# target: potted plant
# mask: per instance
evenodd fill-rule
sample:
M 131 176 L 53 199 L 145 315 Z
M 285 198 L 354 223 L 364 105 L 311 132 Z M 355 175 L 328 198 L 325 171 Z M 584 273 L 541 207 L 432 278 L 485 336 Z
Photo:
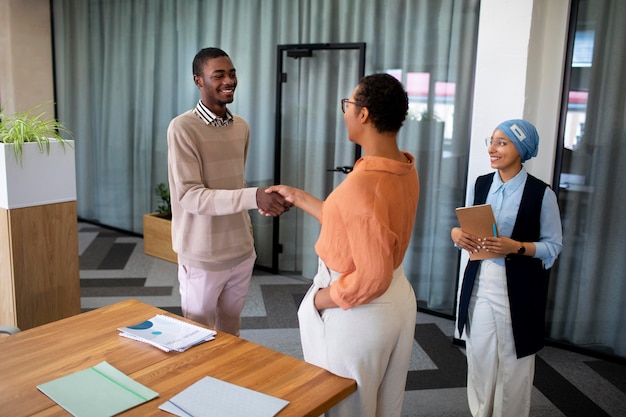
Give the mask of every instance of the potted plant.
M 58 120 L 47 118 L 35 108 L 25 112 L 7 113 L 0 108 L 0 260 L 0 307 L 0 322 L 27 329 L 80 313 L 80 274 L 79 270 L 75 162 L 73 140 L 62 138 L 61 133 L 72 135 Z
M 55 119 L 45 119 L 43 113 L 35 114 L 38 106 L 25 112 L 6 113 L 0 109 L 0 206 L 8 209 L 76 200 L 75 167 L 73 140 L 65 140 L 60 133 L 64 133 L 71 137 L 71 132 Z
M 172 215 L 171 210 L 170 191 L 164 183 L 160 183 L 155 189 L 155 193 L 160 199 L 160 204 L 158 205 L 156 213 L 158 214 L 158 216 L 166 219 L 171 220 Z
M 160 183 L 155 189 L 155 193 L 159 198 L 159 204 L 156 211 L 151 213 L 145 214 L 143 218 L 144 253 L 170 262 L 177 263 L 177 254 L 172 250 L 171 227 L 171 214 L 170 193 L 168 188 L 164 183 Z
M 33 115 L 38 106 L 25 112 L 17 112 L 10 114 L 6 114 L 3 109 L 0 109 L 0 142 L 7 144 L 13 144 L 14 153 L 17 161 L 22 165 L 23 159 L 24 143 L 36 143 L 40 152 L 50 153 L 51 141 L 58 141 L 64 149 L 66 142 L 60 133 L 65 133 L 71 136 L 71 132 L 55 119 L 44 119 L 44 113 Z

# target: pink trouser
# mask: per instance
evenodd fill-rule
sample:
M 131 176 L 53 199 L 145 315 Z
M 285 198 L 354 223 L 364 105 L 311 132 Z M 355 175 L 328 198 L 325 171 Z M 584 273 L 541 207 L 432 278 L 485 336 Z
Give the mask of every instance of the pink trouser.
M 209 271 L 179 264 L 178 271 L 178 276 L 181 298 L 181 306 L 184 317 L 218 330 L 238 336 L 240 331 L 240 316 L 245 304 L 249 285 L 253 271 L 256 254 L 253 254 L 250 258 L 232 268 L 222 271 Z
M 530 401 L 534 376 L 535 354 L 517 359 L 511 321 L 505 267 L 484 259 L 481 264 L 470 302 L 468 323 L 466 327 L 466 349 L 468 365 L 467 391 L 470 410 L 474 417 L 519 417 L 528 416 L 530 411 Z
M 357 391 L 327 412 L 325 417 L 392 417 L 401 415 L 407 375 L 414 338 L 417 308 L 414 292 L 401 267 L 394 271 L 392 282 L 385 293 L 369 303 L 345 310 L 338 308 L 324 309 L 321 316 L 314 304 L 314 297 L 320 288 L 328 287 L 340 274 L 330 270 L 320 261 L 318 272 L 311 287 L 302 302 L 298 312 L 303 353 L 306 361 L 324 368 L 337 375 L 354 379 L 357 383 Z

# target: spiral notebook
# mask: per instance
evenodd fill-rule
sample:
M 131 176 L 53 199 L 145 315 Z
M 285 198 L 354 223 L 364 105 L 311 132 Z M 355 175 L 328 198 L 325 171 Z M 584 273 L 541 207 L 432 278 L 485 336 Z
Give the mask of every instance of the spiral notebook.
M 175 351 L 182 352 L 191 347 L 215 339 L 216 331 L 192 324 L 166 315 L 158 314 L 150 319 L 134 325 L 117 328 L 121 331 L 120 336 L 146 343 L 156 347 L 166 352 Z

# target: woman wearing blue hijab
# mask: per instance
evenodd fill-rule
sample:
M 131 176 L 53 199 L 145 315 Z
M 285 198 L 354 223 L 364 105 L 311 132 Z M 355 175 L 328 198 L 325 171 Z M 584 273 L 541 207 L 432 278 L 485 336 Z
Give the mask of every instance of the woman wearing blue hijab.
M 474 417 L 501 416 L 529 416 L 535 366 L 535 353 L 543 347 L 549 271 L 562 249 L 562 229 L 556 195 L 548 185 L 527 172 L 522 163 L 537 155 L 539 137 L 536 129 L 530 122 L 520 119 L 501 122 L 486 140 L 491 166 L 497 171 L 477 178 L 469 199 L 474 205 L 491 204 L 499 232 L 498 236 L 474 236 L 457 227 L 452 229 L 451 238 L 457 247 L 475 253 L 481 248 L 497 256 L 489 259 L 469 261 L 462 281 L 457 320 L 458 330 L 465 341 L 468 365 L 467 393 L 470 410 Z

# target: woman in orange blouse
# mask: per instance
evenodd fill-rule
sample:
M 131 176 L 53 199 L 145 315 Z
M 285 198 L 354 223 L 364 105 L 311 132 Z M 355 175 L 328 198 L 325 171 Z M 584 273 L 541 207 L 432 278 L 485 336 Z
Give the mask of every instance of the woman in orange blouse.
M 341 376 L 356 379 L 358 390 L 325 415 L 351 417 L 400 416 L 414 333 L 417 308 L 414 292 L 404 273 L 401 265 L 410 240 L 419 196 L 419 182 L 413 156 L 398 149 L 397 135 L 406 117 L 408 106 L 407 95 L 401 83 L 388 74 L 375 74 L 362 78 L 349 99 L 341 100 L 349 139 L 362 147 L 363 155 L 342 183 L 323 201 L 299 189 L 282 185 L 269 187 L 266 192 L 278 192 L 288 201 L 320 221 L 321 231 L 315 248 L 320 260 L 318 272 L 298 311 L 304 359 Z

